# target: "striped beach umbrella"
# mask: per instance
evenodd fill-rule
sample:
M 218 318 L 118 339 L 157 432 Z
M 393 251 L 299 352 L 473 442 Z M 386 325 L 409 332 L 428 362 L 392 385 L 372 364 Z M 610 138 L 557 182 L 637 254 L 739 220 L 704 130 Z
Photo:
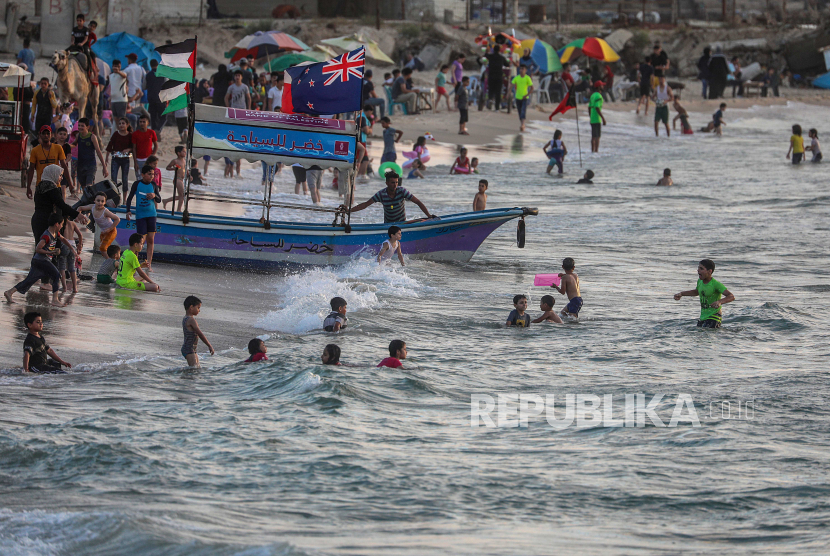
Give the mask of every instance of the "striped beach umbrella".
M 521 41 L 522 48 L 530 50 L 530 54 L 532 59 L 539 67 L 541 73 L 560 72 L 563 68 L 555 49 L 547 43 L 538 39 L 528 39 Z
M 283 52 L 291 51 L 298 52 L 310 49 L 304 42 L 288 34 L 275 31 L 263 32 L 259 31 L 242 39 L 231 49 L 224 56 L 234 62 L 246 57 L 251 53 L 257 59 Z
M 583 54 L 588 57 L 607 62 L 615 62 L 620 60 L 620 56 L 602 39 L 594 37 L 582 38 L 568 44 L 558 52 L 561 63 L 567 63 Z

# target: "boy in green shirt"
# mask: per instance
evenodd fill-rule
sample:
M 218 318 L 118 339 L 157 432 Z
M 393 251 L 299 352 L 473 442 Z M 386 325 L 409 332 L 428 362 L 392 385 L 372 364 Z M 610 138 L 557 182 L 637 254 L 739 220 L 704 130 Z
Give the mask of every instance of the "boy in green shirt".
M 602 93 L 605 83 L 601 81 L 597 81 L 593 84 L 594 92 L 589 99 L 589 111 L 592 134 L 591 144 L 592 148 L 592 152 L 598 152 L 601 134 L 601 126 L 606 125 L 606 121 L 602 113 L 603 101 Z
M 734 295 L 720 282 L 712 278 L 716 263 L 709 259 L 705 259 L 700 261 L 697 271 L 699 278 L 695 289 L 681 292 L 674 295 L 674 299 L 678 300 L 686 296 L 699 296 L 701 308 L 700 316 L 697 326 L 704 328 L 719 328 L 722 320 L 721 305 L 735 300 Z
M 121 265 L 116 282 L 117 286 L 122 288 L 143 291 L 160 292 L 160 287 L 150 279 L 148 275 L 141 269 L 137 254 L 141 252 L 144 242 L 144 236 L 140 234 L 136 233 L 129 237 L 130 248 L 124 251 L 121 257 Z M 136 280 L 134 276 L 136 271 L 144 282 Z
M 524 133 L 525 129 L 526 112 L 528 103 L 534 90 L 531 76 L 527 76 L 527 68 L 524 64 L 519 67 L 519 74 L 512 79 L 512 89 L 520 121 L 520 131 Z

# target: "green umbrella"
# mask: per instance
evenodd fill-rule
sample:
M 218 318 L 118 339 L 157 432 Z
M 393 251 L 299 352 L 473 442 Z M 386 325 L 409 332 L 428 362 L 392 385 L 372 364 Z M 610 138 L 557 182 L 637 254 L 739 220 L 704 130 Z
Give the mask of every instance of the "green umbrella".
M 272 72 L 278 72 L 283 71 L 292 66 L 305 62 L 318 62 L 319 60 L 309 56 L 302 54 L 291 53 L 280 56 L 272 60 L 265 65 L 265 71 Z
M 541 73 L 560 72 L 563 68 L 555 49 L 547 43 L 538 39 L 529 39 L 521 41 L 522 47 L 530 51 L 531 58 L 539 66 Z

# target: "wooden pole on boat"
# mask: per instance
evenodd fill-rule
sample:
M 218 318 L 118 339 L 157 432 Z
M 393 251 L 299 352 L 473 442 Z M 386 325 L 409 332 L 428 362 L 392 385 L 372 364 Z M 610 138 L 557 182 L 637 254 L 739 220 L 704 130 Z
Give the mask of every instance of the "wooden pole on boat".
M 347 234 L 351 232 L 350 219 L 354 196 L 354 191 L 356 175 L 358 171 L 357 158 L 357 144 L 359 143 L 360 135 L 360 127 L 364 117 L 364 113 L 361 107 L 356 123 L 355 140 L 356 138 L 355 147 L 355 155 L 352 172 L 349 173 L 350 178 L 349 189 L 349 201 L 347 215 L 347 221 L 344 230 Z
M 186 147 L 187 149 L 186 159 L 183 179 L 184 183 L 184 209 L 182 215 L 182 224 L 185 225 L 189 223 L 189 213 L 188 208 L 190 195 L 191 175 L 189 168 L 192 158 L 192 147 L 195 122 L 195 104 L 193 98 L 192 89 L 188 99 L 188 134 Z M 175 179 L 174 184 L 172 215 L 174 214 L 175 204 Z M 194 61 L 196 57 L 197 44 L 194 47 Z M 195 63 L 194 63 L 193 78 L 195 84 Z M 199 38 L 195 34 L 194 39 L 196 44 Z
M 582 160 L 581 145 L 581 140 L 579 130 L 578 105 L 578 93 L 575 93 L 574 102 L 575 115 L 578 141 L 578 146 L 580 162 L 580 168 L 584 167 L 583 166 Z

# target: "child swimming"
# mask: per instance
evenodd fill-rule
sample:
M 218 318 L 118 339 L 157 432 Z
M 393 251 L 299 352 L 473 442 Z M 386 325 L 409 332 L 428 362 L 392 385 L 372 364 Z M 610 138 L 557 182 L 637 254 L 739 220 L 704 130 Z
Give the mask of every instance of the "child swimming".
M 577 184 L 593 184 L 592 180 L 595 175 L 593 171 L 589 169 L 585 173 L 582 179 L 578 180 Z
M 553 310 L 556 301 L 552 295 L 543 295 L 540 301 L 540 309 L 544 312 L 541 316 L 531 321 L 531 323 L 540 323 L 544 322 L 563 323 L 561 319 Z
M 65 374 L 61 366 L 71 367 L 72 365 L 60 358 L 48 344 L 41 334 L 43 330 L 43 323 L 41 314 L 37 312 L 29 312 L 24 317 L 24 324 L 29 332 L 24 340 L 23 371 L 42 374 Z M 53 358 L 50 361 L 47 356 Z
M 669 186 L 673 185 L 673 181 L 671 177 L 671 170 L 667 167 L 663 172 L 663 178 L 659 179 L 656 185 L 659 186 Z
M 348 318 L 346 317 L 347 307 L 347 303 L 345 299 L 341 297 L 335 297 L 330 300 L 331 311 L 327 317 L 323 320 L 323 329 L 328 332 L 338 332 L 347 326 Z
M 513 297 L 514 310 L 509 315 L 506 322 L 506 327 L 515 326 L 524 328 L 529 326 L 531 322 L 530 316 L 526 314 L 528 303 L 527 296 L 520 294 Z
M 321 356 L 321 360 L 324 365 L 341 365 L 340 358 L 341 354 L 341 350 L 338 345 L 333 344 L 329 344 L 325 346 L 325 347 L 323 352 Z
M 698 281 L 694 290 L 682 291 L 674 295 L 674 300 L 679 300 L 683 297 L 690 296 L 699 296 L 701 309 L 697 327 L 706 328 L 720 328 L 722 321 L 722 305 L 734 301 L 735 297 L 724 285 L 712 277 L 716 264 L 710 259 L 702 259 L 697 267 Z
M 407 356 L 407 350 L 406 343 L 401 340 L 392 340 L 389 345 L 389 352 L 390 356 L 382 360 L 377 366 L 378 368 L 382 367 L 399 368 L 403 366 L 402 360 L 405 360 Z
M 400 241 L 402 237 L 402 231 L 400 227 L 396 226 L 391 226 L 388 230 L 388 239 L 384 241 L 376 261 L 381 265 L 384 261 L 384 254 L 387 260 L 391 259 L 392 255 L 396 253 L 402 266 L 406 266 L 403 258 Z
M 249 363 L 268 360 L 267 353 L 267 348 L 263 340 L 256 338 L 250 340 L 247 347 L 250 357 L 243 362 L 245 363 Z

